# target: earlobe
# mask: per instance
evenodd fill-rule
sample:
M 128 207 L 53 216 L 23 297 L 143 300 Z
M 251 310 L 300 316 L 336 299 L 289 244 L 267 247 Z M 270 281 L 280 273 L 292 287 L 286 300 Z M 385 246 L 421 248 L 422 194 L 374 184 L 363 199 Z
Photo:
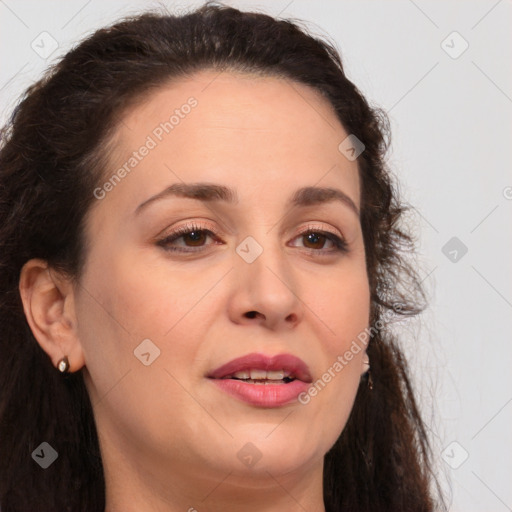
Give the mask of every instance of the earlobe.
M 19 290 L 26 318 L 28 323 L 35 338 L 43 350 L 47 353 L 55 367 L 62 371 L 64 366 L 61 362 L 66 355 L 69 362 L 65 371 L 76 371 L 84 365 L 83 351 L 77 335 L 76 327 L 73 289 L 69 280 L 61 276 L 57 272 L 50 269 L 46 261 L 39 259 L 32 259 L 25 263 L 20 273 Z

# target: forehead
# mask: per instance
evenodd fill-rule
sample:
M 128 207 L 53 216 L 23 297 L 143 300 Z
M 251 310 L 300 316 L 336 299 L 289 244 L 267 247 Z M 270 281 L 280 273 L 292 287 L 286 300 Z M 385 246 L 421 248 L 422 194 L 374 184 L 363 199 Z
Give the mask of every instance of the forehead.
M 175 80 L 152 91 L 142 98 L 137 107 L 125 114 L 123 127 L 138 127 L 138 123 L 155 117 L 167 119 L 174 109 L 179 109 L 191 96 L 197 100 L 199 108 L 194 108 L 194 113 L 200 112 L 203 121 L 216 123 L 219 119 L 224 120 L 226 128 L 257 128 L 270 130 L 268 109 L 272 109 L 272 122 L 289 124 L 290 118 L 296 118 L 299 114 L 303 119 L 302 125 L 307 125 L 315 129 L 321 126 L 332 131 L 340 127 L 330 103 L 316 90 L 304 84 L 295 82 L 287 78 L 274 76 L 263 76 L 250 73 L 204 70 L 187 77 Z M 275 110 L 276 103 L 280 108 Z
M 122 184 L 125 195 L 133 201 L 143 200 L 145 195 L 153 194 L 175 182 L 193 182 L 206 181 L 223 182 L 233 187 L 255 191 L 261 186 L 271 184 L 282 194 L 295 182 L 295 188 L 301 184 L 329 186 L 341 186 L 359 205 L 359 183 L 357 162 L 348 160 L 337 147 L 348 136 L 329 102 L 311 87 L 287 79 L 243 73 L 204 71 L 165 85 L 147 95 L 139 104 L 124 114 L 117 130 L 115 150 L 112 155 L 110 173 L 135 158 L 133 154 L 145 146 L 150 147 L 135 164 Z

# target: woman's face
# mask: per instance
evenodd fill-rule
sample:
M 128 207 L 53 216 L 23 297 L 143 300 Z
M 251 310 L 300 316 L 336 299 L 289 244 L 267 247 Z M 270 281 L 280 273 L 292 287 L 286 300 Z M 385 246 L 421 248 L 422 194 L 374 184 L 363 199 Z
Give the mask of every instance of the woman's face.
M 94 193 L 97 198 L 87 219 L 86 234 L 88 245 L 85 271 L 75 294 L 78 335 L 86 363 L 85 378 L 93 405 L 106 468 L 130 464 L 154 476 L 160 473 L 220 481 L 228 474 L 252 477 L 291 474 L 322 466 L 323 458 L 346 424 L 364 368 L 362 364 L 363 350 L 353 350 L 350 362 L 344 355 L 368 325 L 370 300 L 359 214 L 360 192 L 357 163 L 338 148 L 347 135 L 328 103 L 309 87 L 281 79 L 205 71 L 154 92 L 120 120 L 111 166 Z M 339 198 L 313 191 L 296 195 L 304 186 L 340 190 Z M 198 184 L 206 185 L 193 198 L 178 193 Z M 320 379 L 315 396 L 304 392 Z M 274 383 L 253 382 L 265 376 Z M 188 234 L 174 234 L 183 228 Z

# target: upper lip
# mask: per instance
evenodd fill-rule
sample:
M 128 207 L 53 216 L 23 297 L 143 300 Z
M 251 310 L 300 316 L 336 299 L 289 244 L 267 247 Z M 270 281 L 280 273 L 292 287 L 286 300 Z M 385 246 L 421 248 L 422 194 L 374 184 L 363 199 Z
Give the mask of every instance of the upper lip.
M 269 356 L 259 353 L 252 353 L 247 355 L 234 359 L 212 371 L 208 376 L 209 378 L 220 379 L 233 374 L 239 371 L 254 369 L 264 370 L 268 371 L 283 370 L 287 371 L 297 379 L 309 383 L 313 381 L 308 367 L 303 360 L 290 354 L 280 354 L 273 356 Z

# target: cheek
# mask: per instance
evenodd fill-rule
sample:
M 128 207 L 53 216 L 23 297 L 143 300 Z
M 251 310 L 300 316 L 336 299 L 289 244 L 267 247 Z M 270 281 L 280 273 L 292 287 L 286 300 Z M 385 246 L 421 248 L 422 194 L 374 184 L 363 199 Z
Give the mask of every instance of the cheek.
M 81 324 L 85 328 L 79 333 L 86 353 L 86 365 L 93 371 L 103 372 L 107 362 L 121 371 L 131 368 L 137 369 L 141 364 L 134 353 L 144 340 L 149 339 L 156 348 L 149 345 L 158 354 L 158 366 L 162 364 L 170 368 L 188 366 L 188 362 L 195 357 L 203 335 L 208 311 L 203 310 L 203 300 L 218 280 L 218 268 L 206 273 L 196 274 L 175 269 L 171 272 L 161 260 L 157 264 L 146 261 L 135 253 L 124 252 L 109 260 L 108 256 L 96 259 L 95 271 L 85 276 L 83 288 L 88 291 L 80 297 L 80 310 Z
M 183 422 L 172 423 L 178 409 L 193 417 L 197 412 L 192 401 L 180 384 L 185 382 L 192 361 L 197 357 L 204 325 L 198 318 L 198 314 L 206 314 L 201 308 L 200 299 L 215 281 L 202 278 L 191 281 L 176 273 L 175 279 L 165 279 L 163 266 L 151 270 L 124 257 L 109 260 L 104 258 L 94 271 L 85 276 L 77 306 L 79 314 L 79 336 L 84 348 L 88 377 L 88 385 L 93 404 L 98 402 L 101 408 L 100 421 L 120 422 L 134 445 L 142 432 L 161 433 L 163 445 L 170 445 L 169 433 L 177 432 Z M 142 354 L 148 352 L 151 363 L 145 366 Z
M 362 369 L 362 358 L 367 341 L 370 306 L 370 292 L 366 272 L 361 266 L 352 267 L 350 272 L 347 265 L 347 271 L 340 273 L 322 287 L 321 293 L 317 293 L 311 296 L 311 309 L 318 313 L 318 323 L 325 335 L 320 337 L 322 349 L 322 364 L 318 371 L 316 378 L 302 402 L 307 407 L 311 407 L 310 412 L 314 418 L 322 418 L 318 424 L 312 419 L 313 424 L 324 434 L 327 445 L 332 444 L 343 429 L 348 419 L 360 381 Z
M 324 323 L 330 335 L 326 337 L 329 352 L 340 353 L 355 338 L 368 327 L 370 308 L 370 294 L 369 285 L 365 269 L 358 265 L 349 267 L 324 280 L 324 285 L 321 290 L 317 291 L 312 299 L 319 313 L 319 317 Z
M 187 313 L 200 298 L 208 288 L 208 282 L 203 277 L 194 279 L 190 272 L 182 272 L 178 269 L 168 270 L 165 261 L 160 260 L 151 264 L 135 251 L 117 255 L 109 260 L 107 255 L 88 278 L 87 286 L 95 292 L 95 296 L 101 304 L 105 318 L 119 328 L 137 337 L 164 337 Z

